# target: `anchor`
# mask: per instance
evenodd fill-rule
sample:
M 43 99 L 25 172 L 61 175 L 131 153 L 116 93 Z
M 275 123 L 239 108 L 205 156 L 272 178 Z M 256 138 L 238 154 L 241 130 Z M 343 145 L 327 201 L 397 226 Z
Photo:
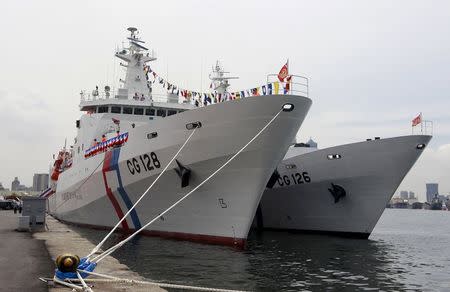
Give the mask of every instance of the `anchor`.
M 280 175 L 276 168 L 275 170 L 272 174 L 266 186 L 266 188 L 270 188 L 269 189 L 273 188 L 273 187 L 277 181 L 280 177 Z
M 178 166 L 178 168 L 175 168 L 175 170 L 178 175 L 181 179 L 181 187 L 183 188 L 189 185 L 190 176 L 191 174 L 191 170 L 183 165 L 176 159 L 177 160 L 175 160 Z
M 335 203 L 338 203 L 340 199 L 345 197 L 346 196 L 346 192 L 344 188 L 342 186 L 332 183 L 331 184 L 332 188 L 328 188 L 328 189 L 333 197 L 334 197 Z

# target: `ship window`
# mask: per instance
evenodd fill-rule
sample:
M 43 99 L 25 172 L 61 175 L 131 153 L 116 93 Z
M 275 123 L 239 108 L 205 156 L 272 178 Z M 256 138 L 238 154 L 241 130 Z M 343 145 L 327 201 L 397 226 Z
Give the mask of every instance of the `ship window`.
M 144 111 L 144 109 L 142 108 L 134 108 L 134 114 L 137 115 L 143 115 Z
M 157 116 L 165 117 L 166 115 L 166 110 L 164 109 L 158 109 L 157 112 Z
M 130 107 L 124 107 L 123 110 L 123 114 L 132 114 L 132 110 L 134 110 Z
M 98 113 L 108 113 L 108 107 L 106 106 L 102 106 L 98 107 Z
M 170 116 L 175 114 L 178 112 L 175 110 L 168 110 L 167 115 Z
M 145 115 L 153 115 L 151 116 L 155 115 L 155 109 L 151 108 L 147 108 L 145 111 Z
M 113 106 L 111 108 L 111 113 L 121 113 L 121 107 Z

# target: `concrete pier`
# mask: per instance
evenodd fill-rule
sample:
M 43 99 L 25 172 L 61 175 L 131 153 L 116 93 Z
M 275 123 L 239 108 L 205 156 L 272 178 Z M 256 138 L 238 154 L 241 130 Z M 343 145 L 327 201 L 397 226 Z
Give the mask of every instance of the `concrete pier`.
M 34 239 L 30 232 L 18 232 L 14 230 L 18 225 L 18 215 L 13 213 L 13 211 L 0 211 L 0 291 L 48 291 L 47 285 L 37 278 L 44 276 L 51 276 L 54 272 L 54 265 L 43 241 Z
M 95 246 L 68 226 L 59 222 L 47 215 L 48 232 L 37 232 L 32 234 L 27 232 L 18 232 L 14 230 L 17 226 L 18 216 L 11 211 L 0 211 L 0 272 L 0 291 L 43 291 L 60 292 L 71 291 L 71 289 L 58 286 L 51 288 L 37 278 L 42 277 L 53 277 L 55 268 L 54 259 L 60 254 L 69 252 L 83 257 Z M 130 270 L 113 257 L 109 256 L 100 263 L 95 272 L 128 279 L 141 280 L 146 280 Z M 100 291 L 149 291 L 154 292 L 167 291 L 155 286 L 141 285 L 125 283 L 94 283 L 92 288 L 95 292 Z

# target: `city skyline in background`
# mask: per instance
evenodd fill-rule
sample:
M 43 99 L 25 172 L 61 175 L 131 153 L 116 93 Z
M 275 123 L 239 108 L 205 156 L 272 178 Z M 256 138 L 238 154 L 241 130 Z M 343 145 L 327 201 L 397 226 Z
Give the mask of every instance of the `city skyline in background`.
M 120 2 L 110 1 L 63 3 L 55 1 L 5 3 L 0 19 L 5 42 L 0 51 L 5 57 L 0 74 L 0 119 L 6 139 L 3 143 L 0 158 L 4 166 L 0 171 L 0 181 L 7 188 L 16 175 L 27 185 L 32 185 L 33 173 L 47 172 L 53 162 L 52 157 L 64 144 L 66 138 L 69 146 L 76 134 L 75 121 L 82 113 L 78 110 L 79 92 L 109 85 L 117 88 L 122 71 L 113 54 L 116 47 L 120 47 L 130 25 L 138 27 L 149 48 L 154 50 L 159 60 L 150 63 L 151 68 L 173 83 L 195 91 L 206 91 L 209 87 L 208 75 L 216 60 L 220 60 L 227 71 L 240 78 L 231 82 L 231 90 L 240 90 L 262 85 L 268 73 L 277 73 L 289 57 L 290 72 L 310 77 L 310 95 L 314 103 L 298 134 L 298 141 L 306 142 L 311 136 L 322 148 L 359 141 L 377 136 L 388 137 L 411 134 L 411 121 L 422 111 L 424 119 L 434 121 L 434 136 L 429 145 L 398 189 L 412 191 L 423 201 L 426 193 L 425 183 L 436 182 L 442 194 L 450 194 L 450 113 L 450 81 L 450 3 L 436 0 L 432 5 L 419 1 L 380 1 L 376 3 L 356 1 L 333 2 L 323 1 L 313 3 L 287 0 L 282 9 L 276 1 L 231 1 L 219 11 L 216 4 L 200 1 L 166 2 L 162 3 L 134 2 L 138 9 L 131 15 L 123 15 Z M 273 7 L 280 7 L 281 13 L 273 13 Z

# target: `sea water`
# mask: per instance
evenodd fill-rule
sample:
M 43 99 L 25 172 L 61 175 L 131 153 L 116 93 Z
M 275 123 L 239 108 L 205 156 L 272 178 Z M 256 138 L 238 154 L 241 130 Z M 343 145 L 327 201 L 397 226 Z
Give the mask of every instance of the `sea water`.
M 157 281 L 190 285 L 259 291 L 292 291 L 313 290 L 366 291 L 377 290 L 392 291 L 396 290 L 423 291 L 450 291 L 450 212 L 445 211 L 386 209 L 372 234 L 368 240 L 342 238 L 334 236 L 296 234 L 285 232 L 276 232 L 250 233 L 247 250 L 242 251 L 231 248 L 141 236 L 134 239 L 113 254 L 117 258 L 132 269 L 147 278 Z M 104 233 L 87 229 L 76 228 L 79 232 L 95 243 L 99 241 Z M 120 239 L 116 234 L 112 241 Z

